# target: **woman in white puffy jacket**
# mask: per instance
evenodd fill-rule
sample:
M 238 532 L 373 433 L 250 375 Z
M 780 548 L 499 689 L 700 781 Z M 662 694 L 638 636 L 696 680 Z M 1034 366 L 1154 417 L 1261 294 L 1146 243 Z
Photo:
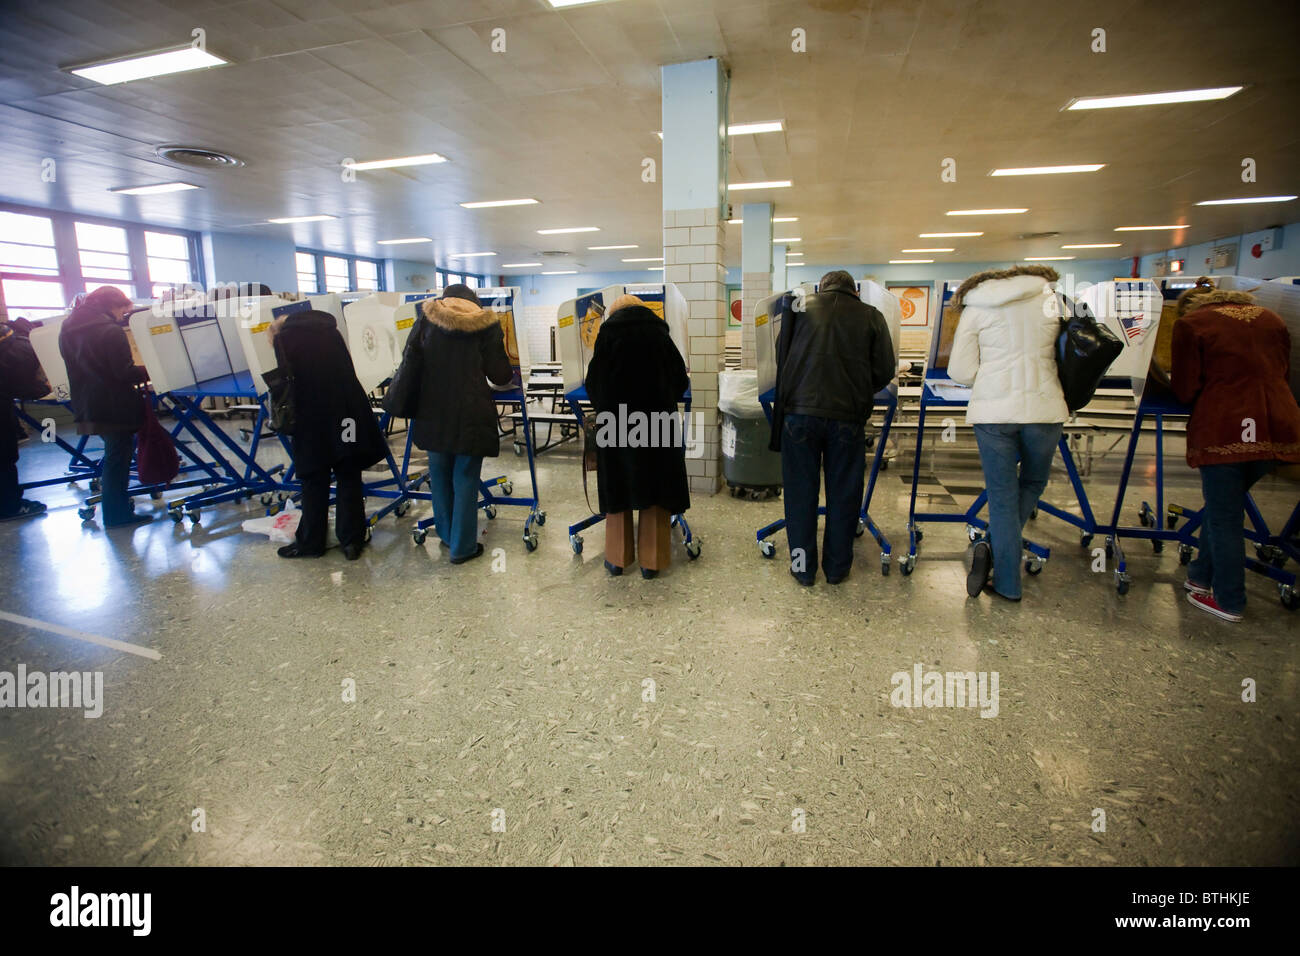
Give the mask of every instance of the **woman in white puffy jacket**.
M 975 432 L 988 494 L 989 534 L 969 548 L 968 594 L 974 597 L 986 588 L 992 570 L 992 591 L 1009 601 L 1021 600 L 1022 531 L 1048 481 L 1050 466 L 1068 414 L 1053 352 L 1060 325 L 1058 300 L 1052 284 L 1060 277 L 1053 268 L 1038 266 L 1019 266 L 1007 270 L 979 273 L 966 280 L 958 290 L 950 307 L 961 311 L 947 372 L 954 381 L 973 386 L 966 417 Z

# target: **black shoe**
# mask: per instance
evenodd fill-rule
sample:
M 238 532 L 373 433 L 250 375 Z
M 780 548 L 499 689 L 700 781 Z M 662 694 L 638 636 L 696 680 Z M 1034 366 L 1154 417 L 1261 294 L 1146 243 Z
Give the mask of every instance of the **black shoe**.
M 347 560 L 352 561 L 358 560 L 366 546 L 366 542 L 362 541 L 360 542 L 353 542 L 343 546 L 343 553 Z
M 991 547 L 987 541 L 980 540 L 972 544 L 968 552 L 970 557 L 970 566 L 967 577 L 967 589 L 969 597 L 978 597 L 988 580 L 992 564 L 992 556 Z
M 837 585 L 846 580 L 849 575 L 847 572 L 844 574 L 834 577 L 827 575 L 826 579 L 828 584 Z
M 990 582 L 985 585 L 984 590 L 991 595 L 1001 598 L 1003 600 L 1013 603 L 1019 603 L 1022 599 L 1018 597 L 1015 598 L 1009 597 L 997 591 L 991 582 Z
M 47 507 L 42 503 L 21 499 L 18 510 L 10 514 L 0 515 L 0 521 L 10 520 L 40 516 L 46 513 Z
M 657 577 L 659 571 L 655 569 L 650 569 L 642 567 L 640 571 L 643 579 L 653 579 Z
M 295 541 L 279 548 L 277 552 L 280 557 L 287 558 L 296 558 L 319 557 L 324 554 L 324 550 L 307 550 L 302 548 L 299 543 Z
M 456 565 L 464 563 L 480 556 L 484 553 L 484 547 L 482 543 L 478 543 L 475 550 L 472 554 L 458 558 L 454 557 L 450 558 L 450 563 Z
M 104 528 L 113 528 L 130 526 L 144 523 L 148 523 L 152 521 L 154 516 L 151 514 L 145 514 L 133 513 L 130 517 L 117 521 L 112 522 L 104 521 Z
M 801 576 L 792 571 L 790 573 L 797 583 L 804 587 L 811 587 L 815 582 L 815 578 L 810 576 Z
M 605 568 L 611 576 L 621 576 L 623 573 L 623 568 L 615 565 L 607 560 L 604 563 Z

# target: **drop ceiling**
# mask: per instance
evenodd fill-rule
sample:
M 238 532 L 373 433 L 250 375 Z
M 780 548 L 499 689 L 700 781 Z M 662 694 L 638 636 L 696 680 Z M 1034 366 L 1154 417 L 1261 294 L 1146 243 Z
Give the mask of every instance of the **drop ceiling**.
M 661 187 L 641 180 L 642 158 L 660 159 L 659 65 L 716 55 L 731 69 L 730 122 L 783 119 L 785 132 L 733 136 L 729 178 L 738 181 L 793 180 L 793 188 L 734 194 L 733 203 L 773 201 L 808 263 L 882 263 L 912 246 L 953 245 L 950 261 L 1000 261 L 1060 253 L 1063 243 L 1122 242 L 1117 250 L 1078 250 L 1080 257 L 1106 258 L 1151 252 L 1300 219 L 1300 205 L 1196 207 L 1201 199 L 1300 193 L 1298 6 L 1290 3 L 1098 2 L 1065 5 L 1013 0 L 878 0 L 864 3 L 743 0 L 616 0 L 553 11 L 545 0 L 251 0 L 242 3 L 205 0 L 8 2 L 0 20 L 1 196 L 10 201 L 187 228 L 286 238 L 312 248 L 449 264 L 454 253 L 496 250 L 495 263 L 538 261 L 541 249 L 571 252 L 570 269 L 620 270 L 622 257 L 661 255 Z M 66 73 L 63 67 L 185 43 L 197 27 L 228 66 L 105 87 Z M 1245 90 L 1220 102 L 1081 112 L 1061 110 L 1072 97 L 1239 85 Z M 168 165 L 153 153 L 164 142 L 216 148 L 245 160 L 238 170 L 194 170 Z M 446 164 L 359 172 L 345 183 L 340 163 L 431 152 L 449 157 Z M 1099 173 L 991 179 L 993 167 L 1106 163 Z M 109 189 L 180 179 L 203 190 L 130 198 Z M 458 202 L 528 196 L 540 205 L 465 211 Z M 946 209 L 1027 206 L 1023 216 L 947 217 Z M 1179 233 L 1115 233 L 1116 225 L 1188 223 Z M 339 217 L 328 222 L 275 227 L 266 218 L 322 213 Z M 980 239 L 919 240 L 919 232 L 984 230 Z M 598 225 L 599 233 L 540 237 L 537 228 Z M 429 235 L 434 243 L 385 247 L 377 239 Z M 727 260 L 739 265 L 740 227 L 728 232 Z M 807 54 L 789 49 L 794 28 L 806 30 Z M 1241 162 L 1255 159 L 1257 183 L 1241 183 Z M 940 181 L 945 158 L 956 160 L 957 182 Z M 1095 28 L 1106 29 L 1106 53 L 1091 52 Z M 506 53 L 492 52 L 493 29 L 505 29 Z M 638 250 L 589 252 L 587 246 L 627 243 Z M 41 180 L 46 157 L 57 161 L 55 182 Z M 1057 239 L 1020 240 L 1020 233 L 1059 232 Z

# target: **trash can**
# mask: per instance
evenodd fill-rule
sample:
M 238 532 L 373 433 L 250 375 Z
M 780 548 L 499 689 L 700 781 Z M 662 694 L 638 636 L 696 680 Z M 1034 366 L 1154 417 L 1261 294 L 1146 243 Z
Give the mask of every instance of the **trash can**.
M 743 496 L 757 500 L 780 495 L 782 478 L 780 454 L 769 450 L 770 426 L 758 397 L 757 371 L 719 372 L 719 410 L 722 414 L 721 437 L 724 476 L 733 497 Z

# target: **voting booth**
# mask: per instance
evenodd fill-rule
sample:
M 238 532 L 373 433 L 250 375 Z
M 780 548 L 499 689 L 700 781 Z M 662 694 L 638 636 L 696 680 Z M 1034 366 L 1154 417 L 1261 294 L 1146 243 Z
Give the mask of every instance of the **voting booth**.
M 1107 327 L 1123 344 L 1123 350 L 1109 368 L 1106 377 L 1116 387 L 1131 387 L 1136 397 L 1141 398 L 1158 336 L 1164 299 L 1160 288 L 1152 280 L 1137 279 L 1100 282 L 1082 290 L 1077 300 L 1087 305 L 1099 323 Z
M 343 304 L 345 337 L 358 380 L 368 394 L 393 375 L 400 362 L 407 335 L 414 322 L 414 309 L 406 310 L 411 314 L 399 321 L 396 313 L 407 297 L 401 293 L 377 292 Z
M 647 283 L 643 284 L 617 284 L 570 299 L 561 305 L 558 312 L 556 334 L 562 367 L 563 390 L 567 394 L 585 386 L 586 373 L 600 328 L 608 309 L 616 299 L 625 294 L 634 295 L 667 322 L 671 336 L 689 370 L 688 333 L 688 308 L 685 298 L 674 284 Z
M 295 313 L 309 311 L 325 312 L 334 318 L 341 335 L 347 340 L 342 303 L 337 293 L 326 293 L 291 302 L 275 297 L 264 297 L 248 300 L 239 309 L 241 320 L 235 325 L 245 357 L 245 367 L 249 370 L 254 386 L 259 393 L 266 389 L 264 375 L 278 366 L 268 330 L 274 321 Z M 233 304 L 230 311 L 236 311 Z
M 513 370 L 511 387 L 523 389 L 523 371 L 529 367 L 526 339 L 523 335 L 518 310 L 522 308 L 521 291 L 518 286 L 481 288 L 475 291 L 484 309 L 495 313 L 502 327 L 505 350 Z

